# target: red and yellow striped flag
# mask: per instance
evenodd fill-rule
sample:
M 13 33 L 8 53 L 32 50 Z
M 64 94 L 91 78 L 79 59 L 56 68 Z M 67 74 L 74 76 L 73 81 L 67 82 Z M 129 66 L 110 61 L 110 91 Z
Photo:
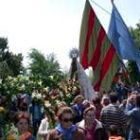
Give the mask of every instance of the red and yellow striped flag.
M 113 46 L 109 40 L 104 29 L 100 23 L 95 13 L 88 0 L 86 0 L 85 9 L 84 9 L 82 22 L 80 36 L 80 44 L 79 42 L 80 49 L 79 47 L 80 55 L 80 61 L 84 69 L 86 69 L 91 66 L 93 70 L 94 74 L 93 86 L 94 86 L 95 91 L 98 91 L 102 89 L 107 90 L 110 86 L 117 71 L 119 67 L 119 59 Z

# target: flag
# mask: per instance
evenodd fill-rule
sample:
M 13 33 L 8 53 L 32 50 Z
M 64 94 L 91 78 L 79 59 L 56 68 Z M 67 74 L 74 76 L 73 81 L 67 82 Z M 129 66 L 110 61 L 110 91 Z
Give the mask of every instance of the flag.
M 116 53 L 115 49 L 109 40 L 104 29 L 100 23 L 95 13 L 88 0 L 86 0 L 81 26 L 80 36 L 79 43 L 80 61 L 84 69 L 87 69 L 88 67 L 92 67 L 94 74 L 93 84 L 95 91 L 98 91 L 103 89 L 106 90 L 109 88 L 118 69 L 119 65 L 119 59 L 117 54 Z
M 96 96 L 96 95 L 92 85 L 87 76 L 81 64 L 81 62 L 80 64 L 77 60 L 76 62 L 77 64 L 77 68 L 78 80 L 80 84 L 81 88 L 81 93 L 84 95 L 85 99 L 90 100 L 88 101 L 93 101 L 94 98 L 95 100 Z
M 129 60 L 136 61 L 139 71 L 140 73 L 140 53 L 132 38 L 128 29 L 122 18 L 117 9 L 115 5 L 113 3 L 113 7 L 111 17 L 109 29 L 108 34 L 109 38 L 114 46 L 117 52 L 121 59 L 125 59 Z

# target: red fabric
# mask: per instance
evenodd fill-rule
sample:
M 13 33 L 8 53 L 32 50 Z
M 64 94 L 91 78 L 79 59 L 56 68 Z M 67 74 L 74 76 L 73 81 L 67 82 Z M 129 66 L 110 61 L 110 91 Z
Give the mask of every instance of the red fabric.
M 102 106 L 98 106 L 100 107 L 96 107 L 96 114 L 95 112 L 96 116 L 96 119 L 99 120 L 100 119 L 101 109 L 102 111 Z
M 95 91 L 99 91 L 101 84 L 101 83 L 105 76 L 112 62 L 115 52 L 115 50 L 113 46 L 111 45 L 107 53 L 106 54 L 106 55 L 102 63 L 101 69 L 101 73 L 100 78 L 98 82 L 95 86 L 95 88 L 94 86 Z M 111 61 L 108 61 L 109 60 Z
M 81 63 L 84 69 L 86 69 L 91 66 L 93 69 L 94 74 L 96 75 L 94 80 L 93 83 L 95 91 L 99 91 L 101 87 L 108 86 L 107 88 L 109 87 L 116 73 L 118 68 L 117 67 L 118 63 L 116 62 L 119 61 L 115 50 L 114 47 L 109 40 L 104 29 L 100 23 L 96 15 L 89 2 L 90 1 L 86 1 L 86 4 L 84 12 L 84 16 L 82 24 L 81 29 L 80 47 L 81 53 L 83 55 L 80 55 L 81 59 Z M 107 77 L 108 81 L 105 83 L 109 85 L 107 85 L 106 86 L 103 80 Z M 108 71 L 111 72 L 112 70 L 112 73 L 108 73 Z
M 95 140 L 95 128 L 96 124 L 94 122 L 91 129 L 87 129 L 86 127 L 86 140 Z
M 95 14 L 92 9 L 91 11 L 90 9 L 88 20 L 88 26 L 86 39 L 84 49 L 82 58 L 82 62 L 81 62 L 84 69 L 88 68 L 89 64 L 88 66 L 88 52 L 89 42 L 92 35 L 92 31 L 95 21 Z
M 31 134 L 30 132 L 27 132 L 25 133 L 20 136 L 20 140 L 25 140 L 32 135 Z
M 120 76 L 118 73 L 114 78 L 113 81 L 114 84 L 117 84 L 119 80 Z
M 92 59 L 90 63 L 90 66 L 92 66 L 93 70 L 96 68 L 99 62 L 101 54 L 101 49 L 102 43 L 104 39 L 105 35 L 105 31 L 101 26 L 101 29 L 100 29 L 97 41 L 97 44 L 95 48 L 95 51 L 94 51 Z

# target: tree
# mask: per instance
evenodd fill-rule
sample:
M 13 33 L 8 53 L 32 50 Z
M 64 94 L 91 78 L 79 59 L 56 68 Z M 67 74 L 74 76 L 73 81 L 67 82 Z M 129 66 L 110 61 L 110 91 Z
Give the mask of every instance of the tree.
M 31 80 L 37 81 L 41 81 L 43 86 L 48 86 L 53 88 L 58 87 L 58 83 L 62 80 L 63 80 L 64 76 L 63 72 L 60 70 L 60 66 L 54 54 L 50 54 L 45 57 L 42 53 L 35 49 L 31 49 L 31 52 L 29 54 L 29 58 L 31 59 L 31 63 L 29 64 L 30 76 Z
M 0 78 L 3 82 L 8 76 L 14 76 L 14 77 L 20 74 L 20 73 L 23 69 L 22 62 L 23 58 L 22 54 L 13 54 L 13 53 L 9 51 L 8 42 L 7 38 L 0 38 Z
M 136 62 L 132 61 L 128 61 L 127 63 L 127 67 L 129 72 L 131 81 L 133 83 L 137 83 L 135 82 L 140 81 L 140 75 L 137 67 Z M 136 28 L 132 28 L 131 26 L 130 31 L 130 32 L 134 40 L 134 41 L 139 49 L 140 49 L 140 24 L 139 22 L 136 26 Z

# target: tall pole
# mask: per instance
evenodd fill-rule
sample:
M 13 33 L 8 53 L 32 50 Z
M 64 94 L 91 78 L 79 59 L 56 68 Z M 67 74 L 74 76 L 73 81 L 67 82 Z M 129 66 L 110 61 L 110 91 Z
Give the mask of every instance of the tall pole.
M 114 0 L 111 0 L 112 5 L 114 2 Z

